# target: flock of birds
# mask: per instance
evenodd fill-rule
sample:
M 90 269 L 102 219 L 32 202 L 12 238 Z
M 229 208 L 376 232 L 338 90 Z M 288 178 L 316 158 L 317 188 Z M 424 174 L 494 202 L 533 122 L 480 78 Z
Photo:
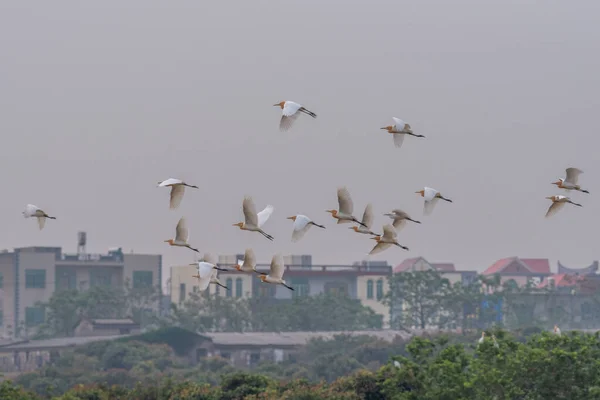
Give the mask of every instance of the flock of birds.
M 397 242 L 397 233 L 409 221 L 420 224 L 421 222 L 412 218 L 405 212 L 399 209 L 395 209 L 384 215 L 389 217 L 393 222 L 383 226 L 381 234 L 371 231 L 374 215 L 371 204 L 366 205 L 361 221 L 353 215 L 354 211 L 353 201 L 347 188 L 341 187 L 337 189 L 338 209 L 325 210 L 340 224 L 350 223 L 357 224 L 349 228 L 360 234 L 371 235 L 376 244 L 368 254 L 377 254 L 395 245 L 405 250 L 410 250 Z M 262 229 L 274 211 L 274 206 L 268 205 L 258 214 L 251 196 L 246 196 L 243 200 L 242 206 L 244 221 L 232 225 L 242 230 L 259 233 L 271 241 L 275 238 Z M 268 274 L 256 272 L 256 260 L 252 249 L 246 249 L 244 262 L 238 260 L 237 271 L 259 273 L 262 282 L 282 285 L 293 291 L 283 278 L 284 266 L 282 254 L 273 256 Z M 226 288 L 218 279 L 217 270 L 224 270 L 208 254 L 203 259 L 190 265 L 196 265 L 200 291 L 206 290 L 211 282 Z M 273 105 L 281 108 L 280 131 L 288 131 L 302 113 L 316 119 L 317 115 L 300 104 L 290 101 L 283 101 Z M 424 139 L 424 135 L 414 133 L 410 125 L 399 118 L 393 117 L 394 124 L 380 128 L 391 134 L 395 147 L 401 147 L 406 135 Z M 198 189 L 198 186 L 188 184 L 180 179 L 170 178 L 158 183 L 158 187 L 170 187 L 170 209 L 178 208 L 183 198 L 186 187 Z M 292 241 L 297 242 L 314 226 L 325 230 L 325 226 L 316 223 L 305 215 L 298 214 L 287 218 L 293 221 Z M 417 192 L 424 200 L 423 216 L 430 215 L 439 200 L 452 203 L 451 199 L 445 197 L 437 190 L 427 186 Z M 566 168 L 566 177 L 552 183 L 559 188 L 569 191 L 573 190 L 590 194 L 587 190 L 582 189 L 578 183 L 579 175 L 583 172 L 576 168 Z M 189 244 L 189 232 L 185 220 L 182 216 L 177 225 L 175 238 L 164 241 L 171 246 L 186 247 L 196 252 L 200 251 Z M 44 226 L 47 219 L 57 219 L 35 205 L 28 204 L 23 212 L 25 218 L 36 217 L 41 230 Z M 582 207 L 564 195 L 555 195 L 546 198 L 552 201 L 545 217 L 553 215 L 567 203 Z

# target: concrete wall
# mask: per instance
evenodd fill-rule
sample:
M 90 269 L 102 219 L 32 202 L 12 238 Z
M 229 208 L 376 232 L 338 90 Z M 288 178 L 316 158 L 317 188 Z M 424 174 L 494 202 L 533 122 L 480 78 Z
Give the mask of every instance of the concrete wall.
M 6 337 L 10 336 L 11 331 L 14 332 L 15 295 L 14 285 L 15 281 L 14 253 L 0 253 L 0 273 L 2 273 L 3 281 L 3 286 L 0 290 L 0 294 L 2 299 L 2 303 L 1 307 L 3 316 L 2 324 L 0 327 L 0 334 Z
M 161 265 L 161 255 L 130 254 L 123 254 L 124 260 L 123 279 L 128 280 L 133 284 L 133 271 L 152 271 L 153 286 L 158 286 L 162 287 L 162 282 L 159 282 L 163 271 L 160 271 Z
M 55 288 L 55 254 L 50 252 L 42 252 L 38 253 L 32 252 L 18 252 L 19 294 L 19 321 L 25 321 L 25 309 L 28 307 L 35 307 L 37 302 L 45 302 L 49 300 L 53 293 Z M 26 288 L 26 269 L 42 269 L 46 271 L 45 284 L 45 288 Z

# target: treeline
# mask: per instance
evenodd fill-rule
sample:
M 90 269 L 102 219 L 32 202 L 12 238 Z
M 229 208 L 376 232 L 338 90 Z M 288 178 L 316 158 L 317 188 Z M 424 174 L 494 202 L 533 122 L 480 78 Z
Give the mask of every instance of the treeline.
M 94 344 L 77 350 L 61 364 L 37 374 L 22 377 L 17 382 L 35 391 L 28 391 L 5 381 L 0 387 L 0 396 L 3 400 L 30 399 L 119 399 L 123 400 L 202 399 L 224 400 L 241 399 L 339 399 L 459 400 L 463 399 L 494 400 L 498 399 L 527 400 L 567 399 L 571 400 L 600 399 L 600 341 L 597 335 L 571 333 L 560 336 L 545 332 L 525 338 L 515 337 L 503 330 L 489 333 L 481 344 L 473 337 L 456 336 L 428 338 L 418 337 L 407 343 L 388 344 L 396 354 L 390 356 L 383 344 L 374 339 L 341 337 L 328 341 L 316 341 L 310 344 L 296 366 L 290 364 L 264 365 L 253 371 L 236 371 L 220 358 L 206 359 L 203 364 L 192 368 L 184 368 L 166 346 L 125 343 Z M 58 389 L 54 386 L 65 369 L 84 369 L 76 387 Z M 38 374 L 38 382 L 31 378 Z

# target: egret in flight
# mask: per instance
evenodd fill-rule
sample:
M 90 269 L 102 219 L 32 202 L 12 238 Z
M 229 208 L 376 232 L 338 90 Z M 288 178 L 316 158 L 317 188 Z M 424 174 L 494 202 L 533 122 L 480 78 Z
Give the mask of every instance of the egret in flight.
M 173 178 L 168 179 L 158 183 L 158 187 L 171 187 L 170 196 L 170 209 L 174 209 L 178 208 L 182 200 L 185 191 L 185 187 L 195 188 L 198 189 L 198 186 L 190 185 L 179 179 Z
M 31 204 L 27 204 L 25 209 L 22 213 L 25 218 L 36 217 L 40 231 L 44 228 L 47 217 L 49 219 L 57 219 L 54 217 L 49 215 L 44 211 L 38 207 Z
M 273 105 L 278 106 L 282 109 L 282 115 L 279 127 L 281 131 L 286 131 L 290 129 L 292 125 L 300 114 L 300 113 L 304 113 L 316 119 L 317 115 L 311 111 L 310 111 L 301 105 L 292 101 L 282 101 L 279 103 Z
M 274 207 L 268 204 L 265 209 L 259 213 L 256 213 L 254 202 L 250 196 L 246 196 L 243 201 L 243 212 L 246 220 L 232 225 L 237 226 L 242 230 L 258 232 L 270 240 L 274 239 L 273 237 L 262 230 L 262 227 L 266 222 L 274 211 Z

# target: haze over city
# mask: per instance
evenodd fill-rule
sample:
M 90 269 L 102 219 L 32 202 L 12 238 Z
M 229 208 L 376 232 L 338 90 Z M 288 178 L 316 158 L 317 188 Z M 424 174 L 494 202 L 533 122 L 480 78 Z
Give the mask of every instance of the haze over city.
M 389 221 L 381 214 L 398 207 L 424 223 L 408 225 L 397 237 L 410 251 L 394 248 L 371 258 L 396 263 L 408 257 L 423 256 L 431 261 L 453 261 L 459 269 L 483 270 L 497 259 L 513 255 L 561 260 L 570 266 L 585 266 L 598 257 L 595 236 L 599 220 L 597 198 L 600 194 L 596 131 L 600 84 L 597 78 L 600 4 L 589 0 L 572 3 L 527 1 L 306 1 L 299 3 L 258 1 L 206 2 L 137 1 L 84 3 L 57 1 L 44 3 L 4 2 L 0 7 L 1 84 L 0 109 L 4 153 L 0 161 L 5 188 L 0 205 L 2 248 L 29 246 L 62 246 L 66 252 L 75 252 L 77 230 L 88 232 L 88 252 L 105 252 L 108 247 L 123 247 L 124 252 L 163 254 L 163 267 L 193 262 L 196 254 L 186 249 L 172 248 L 162 241 L 173 237 L 179 217 L 187 217 L 191 246 L 216 255 L 242 253 L 246 247 L 254 248 L 259 262 L 268 262 L 274 253 L 313 255 L 313 263 L 342 264 L 365 259 L 374 242 L 336 223 L 325 210 L 337 207 L 336 187 L 347 186 L 354 200 L 354 214 L 360 218 L 366 204 L 372 202 L 376 216 L 374 231 Z M 544 218 L 550 195 L 564 194 L 550 183 L 563 176 L 567 166 L 583 169 L 580 181 L 592 194 L 569 193 L 583 208 L 567 207 L 552 218 Z M 259 210 L 272 203 L 276 210 L 263 229 L 276 238 L 273 242 L 231 226 L 244 219 L 241 208 L 244 195 L 252 195 Z M 318 119 L 300 118 L 289 132 L 278 132 L 281 111 L 271 105 L 283 100 L 295 100 L 318 114 Z M 155 184 L 172 176 L 201 187 L 187 191 L 179 210 L 168 210 L 169 192 Z M 378 128 L 391 124 L 393 115 L 410 123 L 425 139 L 406 138 L 401 149 L 395 148 L 389 134 Z M 314 230 L 298 243 L 290 242 L 292 227 L 287 217 L 301 212 L 328 229 Z M 422 217 L 423 199 L 414 192 L 425 186 L 434 187 L 454 202 L 439 204 L 431 216 Z M 20 213 L 29 202 L 57 217 L 42 230 Z

